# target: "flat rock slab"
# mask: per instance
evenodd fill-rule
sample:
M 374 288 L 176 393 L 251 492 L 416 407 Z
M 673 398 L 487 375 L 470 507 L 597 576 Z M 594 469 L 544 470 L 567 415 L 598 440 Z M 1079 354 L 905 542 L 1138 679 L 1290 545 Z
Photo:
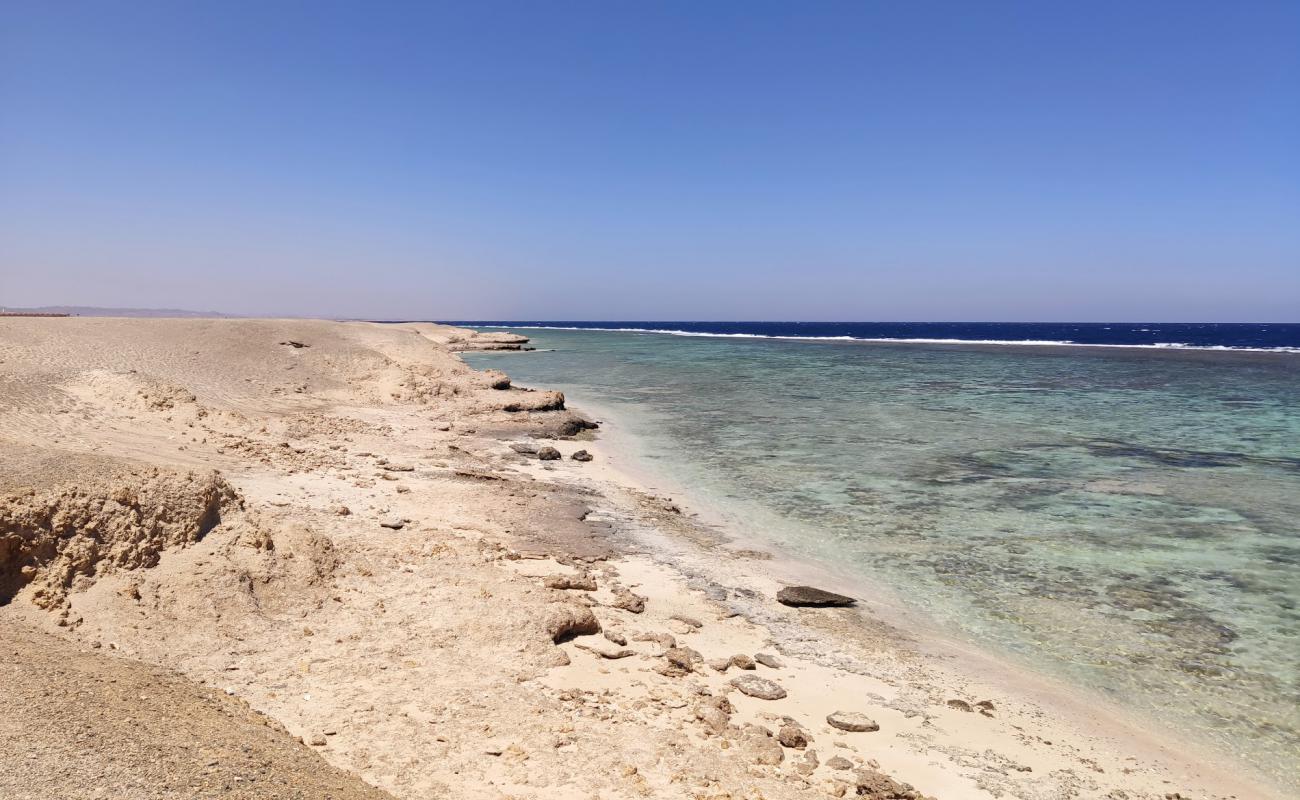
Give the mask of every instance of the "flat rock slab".
M 853 606 L 857 601 L 853 598 L 809 586 L 791 586 L 780 589 L 777 594 L 777 601 L 785 605 L 796 607 L 806 606 L 811 607 L 842 607 Z
M 826 718 L 827 723 L 837 729 L 850 732 L 873 732 L 879 730 L 879 725 L 871 718 L 861 712 L 852 712 L 836 711 Z
M 768 700 L 778 700 L 787 696 L 787 692 L 778 684 L 770 680 L 751 675 L 743 675 L 730 681 L 731 685 L 747 696 Z

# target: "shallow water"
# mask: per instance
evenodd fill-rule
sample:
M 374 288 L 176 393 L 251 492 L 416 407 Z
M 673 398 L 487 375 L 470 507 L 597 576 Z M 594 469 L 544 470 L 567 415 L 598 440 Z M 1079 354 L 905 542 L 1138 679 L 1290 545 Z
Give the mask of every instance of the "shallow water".
M 662 471 L 744 519 L 748 507 L 780 522 L 751 533 L 794 554 L 829 562 L 871 584 L 882 583 L 942 627 L 1039 669 L 1090 687 L 1253 764 L 1286 786 L 1297 787 L 1294 768 L 1300 753 L 1300 355 L 845 343 L 688 337 L 621 332 L 529 330 L 541 352 L 471 355 L 471 364 L 503 368 L 520 384 L 564 389 L 614 409 Z

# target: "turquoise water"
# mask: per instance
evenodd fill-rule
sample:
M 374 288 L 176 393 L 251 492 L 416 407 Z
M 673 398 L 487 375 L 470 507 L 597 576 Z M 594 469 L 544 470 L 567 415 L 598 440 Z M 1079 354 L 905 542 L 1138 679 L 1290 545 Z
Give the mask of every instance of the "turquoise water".
M 503 368 L 520 384 L 560 388 L 608 407 L 639 436 L 648 455 L 704 500 L 761 510 L 780 523 L 748 533 L 798 555 L 835 564 L 870 585 L 884 585 L 938 624 L 995 651 L 1086 686 L 1235 755 L 1291 787 L 1300 754 L 1300 355 L 799 342 L 549 330 L 528 332 L 542 352 L 469 356 L 473 365 Z

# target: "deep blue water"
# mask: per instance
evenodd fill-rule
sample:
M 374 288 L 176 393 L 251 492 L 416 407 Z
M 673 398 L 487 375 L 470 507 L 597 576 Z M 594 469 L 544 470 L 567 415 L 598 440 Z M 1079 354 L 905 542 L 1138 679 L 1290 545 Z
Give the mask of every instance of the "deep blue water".
M 787 322 L 647 321 L 532 321 L 474 320 L 451 323 L 472 327 L 518 327 L 655 331 L 682 335 L 784 338 L 978 342 L 986 343 L 1055 344 L 1279 350 L 1300 352 L 1300 323 L 1010 323 L 988 322 Z

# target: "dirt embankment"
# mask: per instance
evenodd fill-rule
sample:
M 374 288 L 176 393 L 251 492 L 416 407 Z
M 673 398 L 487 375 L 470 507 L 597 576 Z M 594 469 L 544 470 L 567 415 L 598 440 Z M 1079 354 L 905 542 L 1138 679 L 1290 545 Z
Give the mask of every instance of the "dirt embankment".
M 0 796 L 8 800 L 190 798 L 224 798 L 244 800 L 286 800 L 330 798 L 337 800 L 391 800 L 391 796 L 362 782 L 358 777 L 328 765 L 308 747 L 295 741 L 277 722 L 249 708 L 246 702 L 217 690 L 202 687 L 170 671 L 85 650 L 68 641 L 24 627 L 10 625 L 0 635 L 0 674 L 4 675 L 0 703 Z

